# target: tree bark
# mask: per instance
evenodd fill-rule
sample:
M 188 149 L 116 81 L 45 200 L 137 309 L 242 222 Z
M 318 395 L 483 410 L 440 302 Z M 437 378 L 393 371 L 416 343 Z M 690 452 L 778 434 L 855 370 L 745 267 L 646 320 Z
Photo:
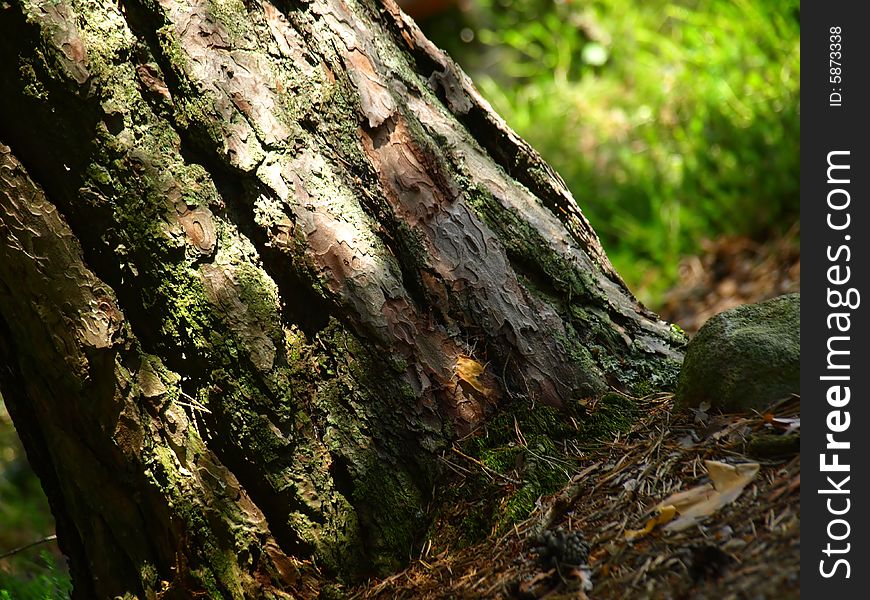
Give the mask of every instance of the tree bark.
M 637 303 L 611 266 L 594 233 L 559 176 L 489 108 L 457 66 L 429 42 L 391 0 L 121 0 L 18 0 L 0 11 L 0 89 L 6 105 L 0 133 L 0 387 L 57 519 L 59 541 L 70 562 L 76 597 L 313 597 L 326 578 L 352 579 L 397 567 L 423 539 L 439 474 L 437 455 L 457 437 L 471 433 L 508 402 L 570 409 L 610 387 L 665 383 L 679 361 L 682 337 Z

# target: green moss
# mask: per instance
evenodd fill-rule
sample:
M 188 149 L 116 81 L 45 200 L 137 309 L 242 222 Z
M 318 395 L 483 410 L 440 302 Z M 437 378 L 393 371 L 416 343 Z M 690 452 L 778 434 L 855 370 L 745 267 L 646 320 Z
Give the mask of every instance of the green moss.
M 151 472 L 163 474 L 154 479 L 163 496 L 170 499 L 173 511 L 181 519 L 190 538 L 188 562 L 192 565 L 191 574 L 213 598 L 226 598 L 225 590 L 230 589 L 230 597 L 235 598 L 243 597 L 239 584 L 241 577 L 232 547 L 224 538 L 223 543 L 217 536 L 222 534 L 214 529 L 214 520 L 208 518 L 208 512 L 218 509 L 214 507 L 204 508 L 193 503 L 186 494 L 184 484 L 177 472 L 178 468 L 174 453 L 160 446 L 154 446 L 149 449 L 154 459 L 151 468 Z M 154 587 L 157 582 L 157 573 L 154 566 L 148 563 L 139 566 L 144 587 Z M 237 519 L 236 515 L 225 515 L 231 522 Z
M 149 588 L 155 588 L 158 583 L 158 573 L 156 567 L 150 562 L 145 562 L 139 566 L 139 575 L 144 587 Z
M 343 600 L 347 597 L 347 593 L 341 584 L 327 583 L 322 586 L 317 600 Z
M 245 4 L 240 0 L 213 0 L 208 2 L 208 11 L 210 16 L 215 19 L 216 23 L 223 26 L 224 31 L 231 36 L 233 45 L 243 48 L 250 45 L 245 40 L 253 41 L 255 37 L 252 30 L 251 23 Z
M 432 489 L 437 471 L 437 451 L 445 444 L 444 431 L 421 422 L 416 412 L 418 397 L 402 379 L 403 371 L 397 372 L 398 359 L 378 354 L 367 344 L 363 344 L 335 320 L 318 334 L 318 352 L 311 357 L 319 364 L 318 389 L 312 400 L 311 415 L 321 425 L 323 442 L 332 457 L 329 472 L 325 474 L 323 503 L 349 502 L 347 520 L 329 518 L 320 528 L 318 561 L 346 576 L 373 570 L 383 574 L 403 564 L 419 540 L 428 522 L 426 514 L 427 492 Z M 417 430 L 402 435 L 410 427 Z
M 535 286 L 546 292 L 554 291 L 561 297 L 565 297 L 567 304 L 606 305 L 606 300 L 598 290 L 591 276 L 571 263 L 565 258 L 552 250 L 547 240 L 520 215 L 498 203 L 488 191 L 476 185 L 468 185 L 468 195 L 469 203 L 489 227 L 497 234 L 511 261 Z
M 481 542 L 487 539 L 492 532 L 493 517 L 492 512 L 492 508 L 487 506 L 483 503 L 479 503 L 475 506 L 469 507 L 466 512 L 459 525 L 459 539 L 461 544 L 465 546 L 470 546 Z
M 182 266 L 175 265 L 165 269 L 160 269 L 162 279 L 153 300 L 164 307 L 160 312 L 165 316 L 160 328 L 164 335 L 181 346 L 191 349 L 207 350 L 206 343 L 210 341 L 212 345 L 224 345 L 214 343 L 224 339 L 220 328 L 212 326 L 212 312 L 206 298 L 202 281 L 191 271 Z
M 248 308 L 265 333 L 272 339 L 276 346 L 280 346 L 283 338 L 280 315 L 278 313 L 279 300 L 277 287 L 263 270 L 249 263 L 243 263 L 235 270 L 234 275 L 240 287 L 239 298 Z
M 550 249 L 548 242 L 520 216 L 498 204 L 487 191 L 475 186 L 469 186 L 468 198 L 477 213 L 497 234 L 504 245 L 512 264 L 517 269 L 523 286 L 549 304 L 559 307 L 566 324 L 566 332 L 558 338 L 574 363 L 584 372 L 592 373 L 600 370 L 620 383 L 623 389 L 636 393 L 635 385 L 640 381 L 648 382 L 657 390 L 674 389 L 680 363 L 661 359 L 658 355 L 640 348 L 628 348 L 619 327 L 602 307 L 609 306 L 591 275 L 571 264 L 562 256 Z M 668 342 L 678 348 L 685 343 L 685 336 L 673 330 Z
M 780 458 L 797 454 L 800 452 L 800 432 L 793 432 L 784 434 L 766 434 L 762 433 L 752 435 L 747 439 L 746 448 L 747 455 L 765 459 Z
M 471 472 L 464 477 L 462 487 L 448 488 L 441 500 L 442 511 L 449 511 L 452 506 L 462 506 L 461 515 L 454 518 L 442 517 L 441 530 L 429 534 L 440 539 L 456 539 L 462 544 L 475 544 L 487 539 L 492 532 L 503 532 L 531 515 L 541 497 L 552 494 L 563 488 L 580 466 L 576 453 L 584 445 L 611 438 L 619 432 L 628 432 L 638 416 L 636 400 L 618 393 L 607 393 L 586 407 L 575 401 L 563 411 L 540 405 L 531 410 L 522 402 L 514 402 L 506 405 L 486 424 L 478 435 L 464 442 L 463 451 L 483 463 L 485 470 L 466 463 Z
M 214 103 L 210 93 L 205 93 L 191 85 L 188 75 L 189 65 L 187 54 L 180 44 L 172 25 L 167 25 L 156 30 L 162 61 L 170 76 L 179 88 L 174 96 L 175 109 L 171 115 L 178 126 L 192 135 L 204 148 L 223 148 L 223 134 L 218 123 L 218 119 L 214 118 Z
M 634 423 L 637 416 L 637 406 L 635 400 L 628 396 L 614 392 L 606 394 L 599 399 L 582 423 L 581 433 L 583 438 L 592 441 L 612 438 L 615 434 L 627 432 Z
M 539 498 L 556 492 L 564 486 L 570 478 L 565 469 L 541 460 L 537 460 L 532 462 L 524 474 L 524 485 L 513 494 L 501 510 L 496 526 L 499 532 L 504 532 L 512 525 L 529 517 L 534 509 Z
M 391 468 L 381 463 L 375 455 L 376 462 L 372 461 L 356 475 L 353 495 L 357 505 L 363 507 L 365 512 L 373 511 L 369 516 L 374 527 L 368 531 L 367 542 L 376 551 L 372 557 L 375 570 L 382 575 L 393 572 L 403 564 L 407 555 L 399 554 L 403 548 L 406 552 L 414 546 L 416 534 L 421 530 L 423 516 L 423 500 L 420 492 L 406 473 Z
M 104 186 L 108 186 L 112 180 L 108 171 L 101 165 L 92 163 L 87 169 L 86 176 L 91 178 L 94 181 Z
M 512 444 L 507 446 L 499 446 L 492 448 L 483 448 L 480 452 L 480 460 L 488 468 L 500 473 L 506 473 L 516 467 L 522 454 L 522 449 L 518 446 Z
M 220 197 L 208 173 L 203 166 L 195 163 L 186 163 L 175 172 L 176 180 L 181 190 L 181 196 L 188 208 L 200 206 L 213 206 L 221 204 Z M 170 147 L 175 143 L 175 134 L 169 129 L 165 130 L 168 139 L 160 140 L 159 147 L 163 148 Z
M 470 516 L 458 524 L 460 539 L 473 544 L 494 529 L 500 531 L 529 516 L 540 496 L 553 493 L 566 483 L 570 469 L 563 456 L 562 443 L 576 436 L 578 432 L 569 414 L 540 404 L 532 411 L 518 403 L 506 406 L 486 425 L 482 433 L 464 444 L 466 453 L 481 461 L 490 471 L 503 475 L 506 479 L 493 481 L 484 473 L 466 483 L 465 487 L 457 491 L 460 496 L 453 501 L 471 502 Z
M 36 100 L 43 102 L 48 102 L 48 92 L 40 78 L 38 77 L 31 61 L 26 58 L 22 58 L 20 64 L 19 71 L 21 79 L 24 84 L 23 90 L 25 95 Z
M 800 294 L 788 294 L 756 304 L 743 305 L 721 313 L 708 320 L 689 345 L 680 377 L 677 399 L 678 406 L 696 406 L 707 400 L 714 409 L 737 412 L 763 409 L 770 403 L 800 392 Z

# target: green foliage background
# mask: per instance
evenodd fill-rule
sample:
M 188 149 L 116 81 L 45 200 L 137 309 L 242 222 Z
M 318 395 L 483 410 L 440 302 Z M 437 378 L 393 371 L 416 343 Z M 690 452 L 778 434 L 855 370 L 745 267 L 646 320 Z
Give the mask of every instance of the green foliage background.
M 53 533 L 54 523 L 48 504 L 37 479 L 27 463 L 24 454 L 0 394 L 0 554 L 25 545 Z M 69 597 L 71 585 L 65 562 L 54 541 L 28 549 L 9 557 L 0 559 L 0 600 L 40 600 Z
M 601 238 L 613 263 L 641 299 L 655 307 L 666 289 L 676 282 L 679 257 L 696 252 L 702 239 L 733 232 L 761 238 L 789 228 L 799 217 L 800 1 L 731 0 L 681 1 L 655 0 L 479 0 L 422 24 L 425 31 L 469 72 L 481 91 L 499 113 L 552 164 L 564 178 Z

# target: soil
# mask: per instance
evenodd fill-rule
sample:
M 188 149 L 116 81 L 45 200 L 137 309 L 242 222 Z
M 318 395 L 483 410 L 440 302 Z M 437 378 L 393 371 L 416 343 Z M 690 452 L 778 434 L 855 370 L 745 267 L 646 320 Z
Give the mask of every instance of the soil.
M 713 315 L 741 304 L 758 302 L 780 295 L 800 291 L 800 266 L 799 223 L 795 223 L 784 235 L 768 240 L 760 241 L 741 236 L 729 236 L 702 242 L 703 254 L 687 257 L 680 263 L 680 281 L 667 295 L 657 311 L 665 320 L 679 325 L 689 334 L 694 333 Z

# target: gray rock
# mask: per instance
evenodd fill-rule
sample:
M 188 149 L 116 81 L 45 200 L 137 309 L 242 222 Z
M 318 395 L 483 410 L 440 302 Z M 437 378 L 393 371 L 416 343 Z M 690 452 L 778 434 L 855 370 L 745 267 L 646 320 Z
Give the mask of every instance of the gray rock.
M 709 320 L 689 343 L 680 375 L 676 397 L 678 406 L 695 407 L 708 401 L 711 407 L 730 412 L 748 411 L 754 409 L 763 409 L 771 403 L 800 391 L 800 294 L 796 293 L 778 297 L 756 304 L 745 305 L 720 313 Z

